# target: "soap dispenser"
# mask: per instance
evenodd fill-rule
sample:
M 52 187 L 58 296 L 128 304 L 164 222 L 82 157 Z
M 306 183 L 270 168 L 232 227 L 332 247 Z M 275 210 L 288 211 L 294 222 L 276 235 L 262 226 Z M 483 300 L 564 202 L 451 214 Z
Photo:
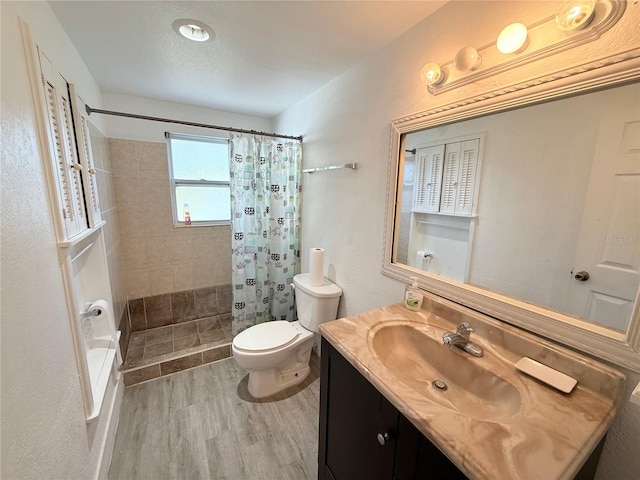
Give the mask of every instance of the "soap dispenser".
M 413 311 L 419 311 L 421 308 L 423 300 L 423 296 L 419 289 L 417 277 L 409 277 L 413 281 L 411 285 L 406 287 L 405 294 L 404 303 L 406 308 Z

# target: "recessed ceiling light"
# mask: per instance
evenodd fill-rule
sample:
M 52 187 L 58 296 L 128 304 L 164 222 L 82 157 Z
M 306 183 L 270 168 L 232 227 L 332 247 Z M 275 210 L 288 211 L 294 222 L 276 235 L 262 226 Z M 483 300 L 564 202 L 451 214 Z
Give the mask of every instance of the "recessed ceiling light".
M 215 37 L 215 33 L 212 28 L 202 22 L 191 19 L 178 19 L 172 23 L 172 27 L 176 33 L 190 40 L 198 42 L 203 42 L 213 40 Z

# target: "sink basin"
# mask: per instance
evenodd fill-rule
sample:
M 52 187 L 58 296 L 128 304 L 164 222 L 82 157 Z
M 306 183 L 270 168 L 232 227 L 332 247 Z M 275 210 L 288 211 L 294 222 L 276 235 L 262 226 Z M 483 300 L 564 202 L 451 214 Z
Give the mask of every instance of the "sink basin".
M 513 385 L 491 371 L 482 367 L 478 359 L 462 351 L 457 351 L 443 345 L 440 339 L 436 340 L 425 332 L 405 324 L 393 324 L 382 327 L 374 332 L 371 341 L 372 348 L 376 356 L 391 373 L 401 382 L 419 394 L 425 396 L 441 405 L 467 416 L 486 419 L 508 417 L 519 411 L 521 403 L 520 393 Z M 437 389 L 431 382 L 439 380 L 446 384 L 446 390 Z M 440 337 L 445 332 L 439 332 Z

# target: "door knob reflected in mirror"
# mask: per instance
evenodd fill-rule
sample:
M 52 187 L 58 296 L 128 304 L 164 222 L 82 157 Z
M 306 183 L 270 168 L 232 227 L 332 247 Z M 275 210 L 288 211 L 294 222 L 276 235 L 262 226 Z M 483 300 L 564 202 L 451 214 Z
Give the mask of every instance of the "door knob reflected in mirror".
M 587 281 L 590 277 L 589 273 L 585 271 L 579 271 L 581 272 L 577 272 L 574 276 L 575 279 L 579 281 Z

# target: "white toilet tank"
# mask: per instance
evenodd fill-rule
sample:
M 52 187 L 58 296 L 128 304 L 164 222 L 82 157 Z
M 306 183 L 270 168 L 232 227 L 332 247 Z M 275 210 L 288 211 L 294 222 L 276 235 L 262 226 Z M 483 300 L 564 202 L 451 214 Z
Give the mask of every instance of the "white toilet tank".
M 293 281 L 295 288 L 295 297 L 298 320 L 302 326 L 311 331 L 317 332 L 320 324 L 329 321 L 336 319 L 339 301 L 342 292 L 341 288 L 328 280 L 323 278 L 323 284 L 320 286 L 311 286 L 311 277 L 309 273 L 295 275 Z

